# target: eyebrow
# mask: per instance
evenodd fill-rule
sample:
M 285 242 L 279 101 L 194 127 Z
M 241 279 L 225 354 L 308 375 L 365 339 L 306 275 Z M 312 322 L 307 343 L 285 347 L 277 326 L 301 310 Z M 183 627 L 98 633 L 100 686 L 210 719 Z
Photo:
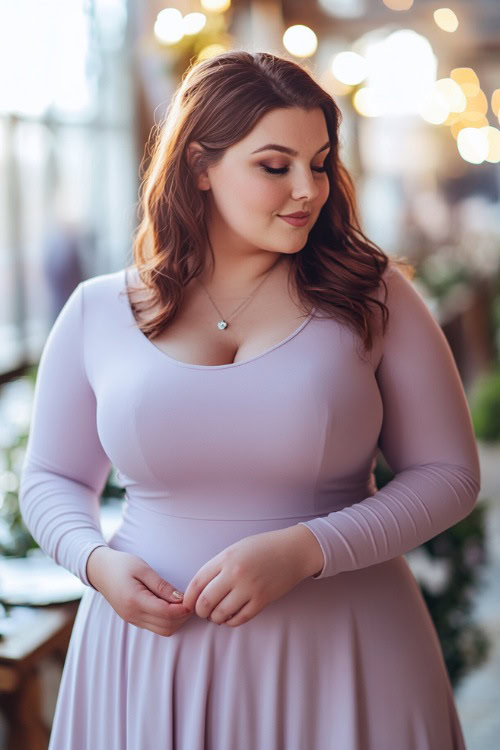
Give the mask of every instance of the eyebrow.
M 261 151 L 268 150 L 275 150 L 287 154 L 294 156 L 298 155 L 297 151 L 288 147 L 282 145 L 270 143 L 257 149 L 251 153 L 253 154 Z M 329 141 L 321 147 L 316 153 L 315 155 L 319 153 L 329 147 L 331 146 Z

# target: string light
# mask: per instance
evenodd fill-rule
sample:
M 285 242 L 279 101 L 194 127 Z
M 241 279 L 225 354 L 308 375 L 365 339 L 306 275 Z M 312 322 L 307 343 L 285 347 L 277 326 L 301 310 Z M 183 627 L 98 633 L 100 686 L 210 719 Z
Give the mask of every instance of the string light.
M 192 12 L 183 17 L 182 21 L 184 34 L 189 35 L 194 35 L 198 33 L 203 29 L 207 22 L 206 16 L 202 13 L 196 12 Z
M 413 0 L 383 0 L 384 4 L 391 10 L 400 11 L 407 10 L 411 8 L 413 4 Z
M 479 80 L 473 69 L 464 67 L 465 68 L 456 68 L 451 71 L 450 76 L 453 80 L 455 80 L 462 89 L 466 97 L 472 97 L 479 93 L 480 87 Z
M 166 8 L 159 12 L 154 27 L 154 34 L 160 42 L 168 45 L 177 43 L 184 35 L 182 14 L 177 8 Z
M 488 139 L 483 129 L 465 127 L 458 132 L 457 141 L 457 147 L 461 157 L 466 161 L 476 164 L 482 163 L 487 158 L 489 149 Z
M 500 162 L 500 130 L 489 125 L 480 129 L 485 134 L 488 144 L 488 153 L 485 160 L 492 163 L 496 163 Z
M 458 19 L 456 15 L 451 9 L 447 8 L 442 8 L 435 10 L 433 15 L 436 25 L 444 31 L 451 33 L 455 31 L 458 27 L 459 23 Z
M 354 85 L 358 84 L 364 80 L 367 74 L 367 63 L 365 58 L 357 53 L 352 51 L 345 51 L 337 54 L 332 61 L 331 70 L 337 80 L 346 85 Z
M 313 30 L 306 26 L 301 24 L 291 26 L 286 30 L 283 36 L 283 45 L 288 52 L 295 56 L 304 58 L 313 55 L 317 49 L 318 43 L 317 37 Z
M 205 10 L 214 13 L 220 13 L 224 12 L 228 10 L 231 4 L 231 0 L 200 0 L 201 7 Z

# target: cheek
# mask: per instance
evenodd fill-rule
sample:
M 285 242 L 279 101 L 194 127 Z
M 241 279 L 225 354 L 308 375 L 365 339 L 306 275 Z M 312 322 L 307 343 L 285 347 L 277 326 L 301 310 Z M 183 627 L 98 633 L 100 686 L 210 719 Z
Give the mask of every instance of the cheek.
M 273 213 L 282 208 L 284 202 L 287 198 L 287 194 L 286 181 L 280 180 L 280 177 L 270 178 L 258 172 L 251 180 L 246 182 L 245 199 L 246 205 L 258 213 Z

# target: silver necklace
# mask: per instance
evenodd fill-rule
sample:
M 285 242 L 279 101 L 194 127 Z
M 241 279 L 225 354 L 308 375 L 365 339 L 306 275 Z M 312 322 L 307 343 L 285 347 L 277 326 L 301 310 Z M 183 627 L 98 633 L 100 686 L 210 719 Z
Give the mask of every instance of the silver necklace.
M 250 303 L 251 298 L 253 298 L 260 287 L 275 268 L 281 261 L 282 257 L 279 259 L 265 276 L 251 295 L 247 298 L 232 312 L 230 316 L 224 317 L 221 312 L 217 307 L 207 288 L 205 286 L 199 278 L 198 281 L 205 290 L 212 303 L 220 316 L 220 319 L 217 324 L 218 330 L 225 330 L 229 324 L 228 322 L 244 304 Z

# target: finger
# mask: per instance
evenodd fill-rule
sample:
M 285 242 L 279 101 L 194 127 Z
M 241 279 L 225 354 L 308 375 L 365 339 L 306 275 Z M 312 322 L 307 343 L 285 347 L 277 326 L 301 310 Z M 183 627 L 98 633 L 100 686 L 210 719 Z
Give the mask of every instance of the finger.
M 174 602 L 183 601 L 183 598 L 179 599 L 177 595 L 173 596 L 173 592 L 178 590 L 174 586 L 157 574 L 155 570 L 148 566 L 145 570 L 141 572 L 140 578 L 136 578 L 158 597 L 167 601 Z
M 221 571 L 221 567 L 210 562 L 201 567 L 185 589 L 183 601 L 185 607 L 189 609 L 196 610 L 199 616 L 206 616 L 209 610 L 207 605 L 204 606 L 206 610 L 205 615 L 201 615 L 197 607 L 198 600 L 200 595 L 210 582 L 216 578 Z
M 137 597 L 137 602 L 139 606 L 145 613 L 164 618 L 167 617 L 177 618 L 186 615 L 187 611 L 183 602 L 170 602 L 166 601 L 162 598 L 158 597 L 146 587 L 138 592 Z
M 177 631 L 183 625 L 183 621 L 171 622 L 166 622 L 163 618 L 162 620 L 152 619 L 141 619 L 136 626 L 137 627 L 148 630 L 164 637 L 168 637 Z
M 229 618 L 222 623 L 224 624 L 233 627 L 240 625 L 252 619 L 256 613 L 252 605 L 251 601 L 249 601 L 234 615 Z
M 229 618 L 236 615 L 247 603 L 248 599 L 242 602 L 237 596 L 233 589 L 229 594 L 222 599 L 212 611 L 209 615 L 207 619 L 217 624 L 224 622 Z

